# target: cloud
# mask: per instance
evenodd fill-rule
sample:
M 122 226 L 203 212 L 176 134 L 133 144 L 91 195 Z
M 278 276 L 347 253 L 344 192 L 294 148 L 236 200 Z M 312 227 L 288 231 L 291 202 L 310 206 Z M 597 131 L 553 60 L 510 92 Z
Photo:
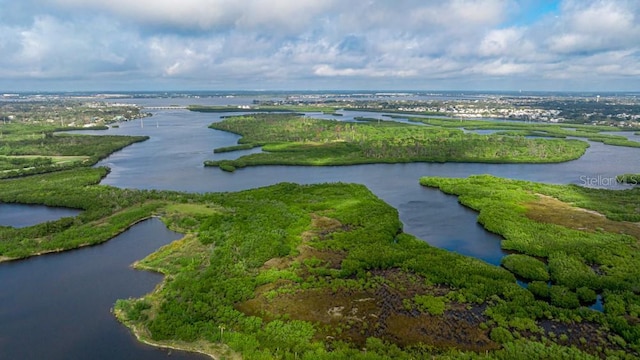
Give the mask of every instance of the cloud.
M 489 62 L 485 63 L 481 63 L 473 67 L 470 72 L 475 73 L 490 75 L 496 75 L 500 76 L 520 74 L 526 73 L 531 70 L 531 65 L 527 64 L 521 64 L 510 62 L 506 62 L 502 60 L 496 60 Z
M 640 25 L 638 25 L 638 18 L 640 14 L 640 6 L 637 2 L 613 1 L 606 2 L 602 1 L 567 1 L 563 7 L 561 17 L 554 27 L 555 34 L 551 35 L 547 41 L 549 50 L 559 53 L 572 54 L 589 54 L 600 51 L 619 50 L 626 47 L 633 46 L 637 47 L 640 36 Z
M 334 0 L 272 0 L 268 1 L 256 0 L 237 1 L 231 0 L 133 0 L 47 0 L 45 1 L 73 11 L 84 11 L 88 13 L 96 11 L 143 25 L 147 25 L 206 31 L 216 29 L 266 30 L 287 32 L 302 31 L 310 24 L 314 17 L 326 10 L 331 8 Z
M 512 28 L 503 29 L 491 30 L 482 40 L 479 46 L 479 54 L 486 57 L 511 55 L 516 51 L 521 51 L 523 46 L 527 46 L 526 41 L 523 37 L 524 35 L 522 29 Z
M 75 22 L 63 21 L 50 16 L 35 16 L 30 26 L 6 26 L 1 28 L 0 45 L 4 55 L 0 60 L 0 76 L 7 78 L 58 78 L 81 77 L 88 73 L 104 73 L 127 72 L 137 69 L 137 65 L 133 60 L 139 40 L 137 34 L 115 30 L 120 29 L 117 24 L 99 19 L 93 19 L 87 22 Z M 104 32 L 110 32 L 118 35 L 109 37 L 100 36 Z
M 401 78 L 415 76 L 417 71 L 413 70 L 398 70 L 386 69 L 360 68 L 347 68 L 337 69 L 328 64 L 322 64 L 314 67 L 314 74 L 319 76 L 338 77 L 350 76 L 361 77 L 397 77 Z
M 314 87 L 316 83 L 325 86 L 391 86 L 404 89 L 409 86 L 449 88 L 468 86 L 510 87 L 516 82 L 519 89 L 530 86 L 554 88 L 556 79 L 567 85 L 600 84 L 611 78 L 610 86 L 639 87 L 640 80 L 632 77 L 638 75 L 640 60 L 640 2 L 629 0 L 565 0 L 557 7 L 540 8 L 540 2 L 529 0 L 372 0 L 351 2 L 332 0 L 152 0 L 0 0 L 0 85 L 5 88 L 34 81 L 48 80 L 52 86 L 64 87 L 71 78 L 81 85 L 119 84 L 125 86 L 172 87 L 267 88 L 274 86 Z
M 413 23 L 418 24 L 431 23 L 440 26 L 444 26 L 448 29 L 453 31 L 460 30 L 475 29 L 497 25 L 503 20 L 506 15 L 506 1 L 498 0 L 451 0 L 453 1 L 433 2 L 426 2 L 427 5 L 419 7 L 411 13 L 410 19 Z M 455 22 L 456 26 L 451 27 Z

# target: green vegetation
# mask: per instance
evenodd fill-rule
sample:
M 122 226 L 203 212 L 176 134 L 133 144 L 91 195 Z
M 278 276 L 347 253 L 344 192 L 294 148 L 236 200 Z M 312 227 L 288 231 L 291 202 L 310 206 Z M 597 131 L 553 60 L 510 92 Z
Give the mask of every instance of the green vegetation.
M 439 297 L 428 295 L 416 295 L 413 300 L 416 305 L 420 311 L 429 313 L 432 315 L 443 315 L 446 308 L 447 299 L 443 297 Z
M 248 150 L 257 147 L 261 146 L 260 145 L 254 144 L 242 144 L 238 145 L 230 146 L 226 147 L 222 147 L 214 149 L 214 153 L 219 153 L 230 152 L 240 150 Z
M 144 342 L 200 351 L 226 358 L 269 359 L 397 359 L 430 358 L 440 359 L 583 358 L 637 358 L 640 347 L 640 269 L 637 258 L 639 189 L 619 192 L 506 180 L 483 176 L 461 179 L 422 178 L 421 183 L 460 195 L 460 201 L 480 212 L 479 221 L 487 228 L 504 236 L 503 247 L 514 252 L 499 267 L 430 246 L 402 231 L 397 212 L 361 185 L 345 184 L 299 185 L 287 183 L 235 193 L 189 194 L 166 191 L 121 189 L 97 184 L 109 171 L 81 166 L 72 169 L 0 180 L 0 201 L 69 207 L 83 210 L 80 215 L 19 229 L 0 226 L 0 262 L 104 242 L 146 217 L 159 216 L 172 228 L 186 235 L 138 263 L 137 267 L 165 273 L 164 284 L 142 299 L 118 300 L 114 313 Z M 234 124 L 247 145 L 263 144 L 266 152 L 306 152 L 309 147 L 326 160 L 334 156 L 350 159 L 366 155 L 388 160 L 415 151 L 417 159 L 423 145 L 439 156 L 497 156 L 496 149 L 532 157 L 530 150 L 549 161 L 556 152 L 584 152 L 584 142 L 529 140 L 519 137 L 466 135 L 457 130 L 381 122 L 358 124 L 319 121 L 279 114 L 228 119 L 219 124 Z M 31 124 L 28 129 L 4 127 L 3 136 L 12 141 L 0 163 L 6 169 L 38 161 L 47 166 L 94 159 L 133 139 L 110 138 L 105 141 L 82 136 L 58 135 Z M 585 308 L 600 294 L 604 301 L 604 313 Z M 514 275 L 531 281 L 526 288 L 518 286 Z M 233 171 L 233 164 L 219 164 Z
M 36 167 L 40 167 L 49 166 L 53 165 L 53 159 L 49 157 L 27 156 L 0 156 L 0 171 L 4 171 L 18 169 L 26 169 Z
M 530 256 L 518 254 L 511 254 L 506 256 L 502 260 L 502 265 L 510 271 L 519 277 L 528 280 L 534 280 L 545 281 L 549 280 L 549 275 L 545 263 Z
M 47 174 L 0 181 L 0 201 L 7 203 L 39 204 L 80 209 L 84 210 L 80 215 L 48 222 L 26 228 L 17 229 L 9 227 L 0 227 L 0 260 L 22 258 L 37 254 L 66 250 L 107 241 L 134 223 L 149 216 L 161 203 L 152 201 L 160 198 L 129 190 L 98 186 L 90 186 L 99 182 L 107 173 L 106 169 L 79 168 Z
M 96 102 L 85 103 L 69 100 L 33 101 L 7 102 L 0 103 L 0 179 L 44 173 L 92 165 L 114 152 L 136 142 L 145 141 L 148 137 L 108 136 L 86 136 L 61 133 L 68 130 L 81 130 L 89 128 L 93 130 L 107 130 L 107 124 L 148 116 L 149 114 L 141 113 L 139 107 Z
M 83 127 L 65 126 L 70 124 L 69 116 L 79 123 L 90 120 L 92 125 L 113 121 L 112 117 L 125 120 L 142 116 L 137 108 L 95 104 L 84 106 L 75 103 L 54 101 L 42 103 L 36 102 L 21 102 L 1 104 L 0 109 L 4 115 L 0 127 L 0 179 L 5 179 L 0 182 L 0 202 L 38 204 L 67 207 L 85 210 L 79 216 L 66 218 L 41 224 L 23 229 L 0 227 L 0 261 L 25 257 L 38 254 L 65 250 L 106 241 L 136 222 L 146 217 L 159 205 L 154 197 L 148 197 L 148 202 L 141 202 L 139 193 L 107 187 L 94 187 L 108 172 L 107 168 L 93 169 L 87 168 L 117 150 L 136 142 L 143 141 L 148 137 L 104 136 L 87 136 L 56 133 L 65 130 L 79 130 Z M 107 128 L 94 125 L 92 129 Z M 32 175 L 50 173 L 46 175 Z
M 8 178 L 68 169 L 80 166 L 90 166 L 114 152 L 133 143 L 145 141 L 149 137 L 119 136 L 91 136 L 64 134 L 55 133 L 61 130 L 68 130 L 68 128 L 60 128 L 55 126 L 18 123 L 0 124 L 1 139 L 0 146 L 0 178 Z
M 293 114 L 254 114 L 245 116 L 232 117 L 211 125 L 211 128 L 232 132 L 243 136 L 239 141 L 240 145 L 263 146 L 264 153 L 247 155 L 235 160 L 207 161 L 206 166 L 224 166 L 228 169 L 259 165 L 342 165 L 372 163 L 424 162 L 443 162 L 448 161 L 467 162 L 514 163 L 524 162 L 539 163 L 560 162 L 575 159 L 581 156 L 588 146 L 585 142 L 574 140 L 535 140 L 511 136 L 466 134 L 459 130 L 404 124 L 388 121 L 360 123 L 349 123 L 326 120 L 309 119 Z
M 639 334 L 635 321 L 640 310 L 640 297 L 634 293 L 638 281 L 637 266 L 631 252 L 634 245 L 625 235 L 613 234 L 600 262 L 589 261 L 589 274 L 579 261 L 588 258 L 592 238 L 609 234 L 605 230 L 586 232 L 572 248 L 585 249 L 578 257 L 569 245 L 547 256 L 551 285 L 542 296 L 516 285 L 515 277 L 506 269 L 432 247 L 402 231 L 396 210 L 381 201 L 361 185 L 345 184 L 298 185 L 286 183 L 237 193 L 189 194 L 173 192 L 120 189 L 96 184 L 108 172 L 104 169 L 83 168 L 0 181 L 0 201 L 43 204 L 84 209 L 78 216 L 20 229 L 0 227 L 0 256 L 5 260 L 103 242 L 148 216 L 160 216 L 171 228 L 186 233 L 184 238 L 166 246 L 136 265 L 166 274 L 165 284 L 143 298 L 117 301 L 115 314 L 145 342 L 196 350 L 233 358 L 240 355 L 246 358 L 364 359 L 415 358 L 507 359 L 515 353 L 533 356 L 544 347 L 544 354 L 570 354 L 574 357 L 604 356 L 637 357 Z M 547 185 L 504 181 L 488 177 L 477 177 L 478 188 L 500 194 L 503 184 L 519 206 L 516 212 L 507 200 L 503 205 L 509 211 L 526 219 L 526 204 L 538 198 L 529 191 L 542 192 Z M 566 188 L 549 185 L 547 189 L 597 205 L 599 210 L 632 220 L 637 199 L 632 191 L 614 199 L 630 199 L 627 203 L 602 202 L 592 190 L 561 191 Z M 580 306 L 597 291 L 604 296 L 604 314 Z M 481 200 L 485 206 L 508 198 L 484 192 Z M 516 259 L 516 267 L 525 268 L 532 259 Z M 464 188 L 465 180 L 446 180 Z M 522 196 L 516 196 L 522 186 L 526 189 Z M 568 240 L 558 235 L 560 245 Z
M 634 185 L 639 185 L 640 183 L 640 174 L 624 174 L 622 175 L 617 175 L 616 180 L 620 183 L 622 183 Z
M 216 204 L 214 215 L 188 222 L 188 230 L 197 234 L 165 247 L 141 262 L 139 266 L 168 274 L 166 282 L 157 292 L 142 299 L 118 302 L 118 317 L 137 331 L 138 336 L 152 342 L 208 343 L 223 347 L 228 355 L 239 354 L 246 358 L 412 358 L 419 357 L 450 358 L 505 359 L 517 352 L 537 359 L 536 350 L 551 357 L 566 355 L 576 358 L 595 356 L 616 356 L 629 359 L 637 356 L 639 332 L 632 319 L 640 300 L 631 290 L 637 281 L 637 274 L 624 275 L 612 266 L 598 289 L 609 303 L 617 299 L 619 305 L 600 313 L 580 306 L 587 301 L 596 299 L 592 285 L 580 283 L 580 269 L 568 253 L 558 253 L 549 259 L 549 271 L 543 262 L 529 256 L 512 256 L 505 266 L 521 269 L 520 274 L 533 278 L 549 278 L 553 286 L 538 282 L 544 290 L 537 293 L 517 286 L 514 277 L 505 270 L 462 256 L 434 248 L 400 231 L 396 212 L 360 186 L 343 184 L 302 186 L 290 184 L 279 185 L 231 194 L 208 194 L 203 196 L 207 203 Z M 493 182 L 482 187 L 499 191 L 500 179 L 479 177 Z M 517 200 L 535 200 L 537 196 L 526 193 L 536 184 L 531 184 Z M 617 256 L 629 250 L 629 241 L 622 241 Z M 481 196 L 497 203 L 505 198 L 494 199 L 483 192 Z M 629 209 L 628 205 L 612 206 L 610 210 Z M 512 185 L 510 194 L 517 194 L 516 187 Z M 366 355 L 358 349 L 367 347 Z
M 640 104 L 637 99 L 620 96 L 603 97 L 601 102 L 592 96 L 579 97 L 556 94 L 552 96 L 510 96 L 505 94 L 491 97 L 464 98 L 449 97 L 445 99 L 428 98 L 431 94 L 414 94 L 428 96 L 424 99 L 409 99 L 404 93 L 388 96 L 367 96 L 363 98 L 361 94 L 343 94 L 338 98 L 307 98 L 299 96 L 292 96 L 285 99 L 273 100 L 254 100 L 253 104 L 259 106 L 299 106 L 320 107 L 325 106 L 347 110 L 429 116 L 435 115 L 456 118 L 497 118 L 531 122 L 546 123 L 556 122 L 578 124 L 602 125 L 637 130 L 640 126 L 638 115 L 640 111 Z
M 640 287 L 640 263 L 638 259 L 640 234 L 640 211 L 637 206 L 640 201 L 640 189 L 617 191 L 584 188 L 573 185 L 551 185 L 504 179 L 484 175 L 461 179 L 451 179 L 427 177 L 421 179 L 421 185 L 437 187 L 447 193 L 458 195 L 461 203 L 479 212 L 478 221 L 487 229 L 503 236 L 502 247 L 514 253 L 503 258 L 503 266 L 521 278 L 533 280 L 527 288 L 535 298 L 547 302 L 551 306 L 566 309 L 561 316 L 575 322 L 577 317 L 591 324 L 597 323 L 610 328 L 617 333 L 614 342 L 632 347 L 637 351 L 640 344 L 640 296 L 636 293 Z M 596 293 L 602 293 L 605 305 L 604 315 L 594 315 L 580 306 L 595 301 Z
M 405 321 L 420 322 L 433 316 L 440 316 L 433 321 L 444 325 L 445 302 L 452 304 L 449 315 L 461 312 L 459 302 L 484 290 L 472 284 L 457 284 L 464 278 L 505 282 L 503 286 L 518 289 L 509 273 L 481 262 L 433 248 L 401 231 L 396 211 L 376 198 L 363 186 L 342 184 L 302 186 L 291 184 L 280 184 L 271 187 L 230 194 L 204 194 L 201 201 L 217 204 L 216 213 L 189 223 L 188 228 L 197 235 L 167 246 L 141 262 L 140 266 L 169 274 L 168 279 L 160 291 L 143 299 L 119 303 L 120 317 L 137 329 L 147 329 L 139 333 L 154 342 L 168 340 L 222 342 L 246 357 L 286 358 L 298 354 L 329 356 L 328 349 L 338 347 L 332 354 L 349 354 L 375 336 L 388 342 L 410 331 L 403 325 Z M 450 320 L 449 328 L 466 325 L 468 332 L 482 342 L 481 349 L 493 349 L 484 330 L 470 328 L 460 320 Z M 408 346 L 423 342 L 438 344 L 434 332 L 427 335 L 415 334 L 407 338 Z M 412 315 L 399 306 L 403 298 L 412 299 L 425 312 Z M 449 271 L 452 264 L 456 264 L 456 273 Z M 381 349 L 391 349 L 381 341 Z M 430 294 L 443 295 L 431 300 Z M 134 306 L 141 301 L 146 305 Z
M 601 142 L 608 145 L 634 147 L 640 147 L 640 143 L 626 139 L 626 137 L 618 135 L 603 134 L 600 132 L 615 131 L 621 130 L 617 127 L 574 124 L 547 124 L 497 121 L 475 120 L 443 119 L 437 119 L 413 117 L 408 120 L 435 126 L 449 128 L 463 128 L 469 130 L 506 130 L 500 133 L 504 135 L 521 136 L 531 136 L 561 138 L 572 137 L 584 138 L 592 141 Z

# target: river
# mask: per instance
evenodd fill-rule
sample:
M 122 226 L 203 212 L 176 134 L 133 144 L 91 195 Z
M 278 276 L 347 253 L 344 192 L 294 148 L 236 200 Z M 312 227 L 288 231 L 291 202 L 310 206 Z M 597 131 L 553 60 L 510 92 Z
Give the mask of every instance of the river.
M 433 189 L 421 187 L 417 180 L 422 176 L 465 177 L 474 174 L 491 174 L 503 177 L 562 184 L 570 183 L 589 186 L 620 188 L 612 179 L 618 174 L 637 171 L 640 157 L 640 149 L 609 146 L 593 142 L 585 155 L 577 160 L 559 164 L 511 164 L 425 163 L 316 167 L 266 166 L 240 169 L 233 173 L 224 172 L 217 168 L 206 168 L 202 165 L 205 160 L 234 157 L 260 149 L 213 155 L 213 148 L 234 145 L 239 136 L 206 128 L 211 122 L 219 121 L 223 114 L 190 112 L 185 110 L 158 110 L 153 117 L 123 123 L 107 131 L 83 131 L 83 133 L 141 135 L 151 136 L 148 141 L 134 144 L 112 155 L 97 165 L 111 167 L 111 172 L 101 183 L 126 188 L 173 190 L 193 192 L 235 191 L 270 185 L 284 181 L 300 183 L 351 182 L 363 184 L 383 200 L 398 209 L 404 230 L 435 246 L 482 259 L 496 265 L 504 254 L 500 248 L 500 237 L 486 231 L 476 223 L 477 213 L 457 204 L 457 198 Z M 21 291 L 31 294 L 46 294 L 40 298 L 49 298 L 60 291 L 54 280 L 36 281 L 38 272 L 65 272 L 72 268 L 82 270 L 85 266 L 81 251 L 95 251 L 97 257 L 108 259 L 121 256 L 108 250 L 118 242 L 113 240 L 99 247 L 42 257 L 12 264 L 0 265 L 0 276 L 21 288 L 3 288 L 3 293 Z M 87 329 L 79 332 L 76 346 L 91 347 L 107 343 L 109 348 L 122 348 L 121 359 L 136 352 L 133 337 L 111 317 L 111 331 L 124 336 L 105 339 L 80 335 L 87 331 L 94 331 L 95 321 L 82 315 L 68 315 L 67 320 L 77 322 L 78 329 Z M 110 295 L 108 301 L 98 304 L 83 286 L 73 281 L 66 284 L 74 294 L 73 303 L 91 308 L 104 314 L 117 298 L 138 296 L 150 290 L 158 279 L 156 275 L 137 272 L 132 276 L 130 270 L 126 270 L 127 277 L 150 276 L 152 280 L 139 289 L 125 281 L 123 287 L 132 291 Z M 19 314 L 18 318 L 33 326 L 26 328 L 17 323 L 4 330 L 6 334 L 16 334 L 40 325 L 44 341 L 49 322 L 39 314 L 39 305 L 27 299 L 10 307 L 5 305 L 9 300 L 7 295 L 0 300 L 0 307 L 11 309 Z M 356 116 L 377 117 L 377 113 L 345 112 L 335 119 L 350 121 Z M 65 270 L 39 270 L 36 265 L 40 263 L 64 263 Z M 123 267 L 153 251 L 158 245 L 131 256 L 122 262 Z M 110 280 L 116 276 L 98 268 L 89 278 Z M 148 101 L 153 106 L 174 104 L 173 98 Z M 0 335 L 0 349 L 4 348 L 11 337 Z M 26 346 L 26 342 L 18 342 L 10 346 Z M 58 333 L 49 331 L 49 336 L 55 339 Z M 153 356 L 164 357 L 164 353 L 153 353 Z M 3 327 L 7 328 L 4 318 L 0 317 Z M 130 358 L 143 358 L 132 354 Z

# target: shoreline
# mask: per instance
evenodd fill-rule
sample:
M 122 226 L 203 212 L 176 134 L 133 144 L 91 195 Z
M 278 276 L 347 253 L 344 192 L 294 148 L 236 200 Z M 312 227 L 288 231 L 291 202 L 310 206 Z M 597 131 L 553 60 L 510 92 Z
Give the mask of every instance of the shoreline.
M 167 349 L 193 353 L 202 354 L 214 360 L 219 360 L 223 358 L 238 359 L 243 359 L 240 355 L 224 344 L 217 343 L 213 344 L 202 340 L 194 343 L 181 343 L 157 341 L 152 340 L 143 334 L 144 330 L 127 319 L 122 311 L 111 307 L 111 312 L 118 322 L 130 330 L 137 340 L 141 343 L 161 349 Z M 152 294 L 163 287 L 166 281 L 166 274 L 163 279 L 152 292 L 146 295 Z M 139 270 L 158 272 L 151 269 L 134 267 Z M 212 349 L 213 346 L 219 347 L 222 349 Z
M 41 251 L 28 255 L 24 257 L 14 257 L 0 256 L 0 264 L 5 263 L 26 260 L 31 258 L 50 254 L 66 252 L 70 251 L 77 250 L 89 247 L 102 245 L 128 230 L 134 226 L 142 222 L 150 219 L 155 218 L 161 219 L 161 216 L 152 215 L 138 220 L 130 224 L 125 228 L 119 231 L 109 238 L 103 241 L 95 243 L 89 243 L 81 244 L 75 247 L 69 248 L 61 248 Z

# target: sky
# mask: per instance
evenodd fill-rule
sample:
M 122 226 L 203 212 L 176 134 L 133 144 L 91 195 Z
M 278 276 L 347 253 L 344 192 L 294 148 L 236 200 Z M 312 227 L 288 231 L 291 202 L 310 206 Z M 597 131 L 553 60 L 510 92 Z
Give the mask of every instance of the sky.
M 234 90 L 422 90 L 640 91 L 640 0 L 626 0 L 309 0 L 0 0 L 0 92 L 41 91 Z

